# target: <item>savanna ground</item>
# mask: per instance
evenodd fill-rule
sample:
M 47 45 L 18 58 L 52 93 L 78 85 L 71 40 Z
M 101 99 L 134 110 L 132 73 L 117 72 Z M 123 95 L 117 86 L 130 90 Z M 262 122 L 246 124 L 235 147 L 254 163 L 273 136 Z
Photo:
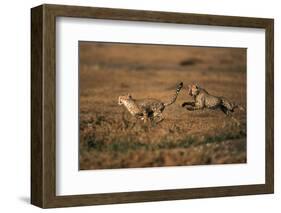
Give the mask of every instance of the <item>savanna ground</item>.
M 238 126 L 221 112 L 212 110 L 188 111 L 180 106 L 183 102 L 192 100 L 186 89 L 182 89 L 175 104 L 167 107 L 163 113 L 165 120 L 156 125 L 146 124 L 133 118 L 124 107 L 118 105 L 118 96 L 130 93 L 135 99 L 154 98 L 165 101 L 169 99 L 173 93 L 178 82 L 183 81 L 185 86 L 192 83 L 198 84 L 204 88 L 210 93 L 219 96 L 223 96 L 246 107 L 246 49 L 238 48 L 215 48 L 151 45 L 132 45 L 107 43 L 79 42 L 80 112 L 79 168 L 83 170 L 92 169 L 103 169 L 172 166 L 215 164 L 246 163 L 246 112 L 236 110 L 234 116 L 242 124 Z

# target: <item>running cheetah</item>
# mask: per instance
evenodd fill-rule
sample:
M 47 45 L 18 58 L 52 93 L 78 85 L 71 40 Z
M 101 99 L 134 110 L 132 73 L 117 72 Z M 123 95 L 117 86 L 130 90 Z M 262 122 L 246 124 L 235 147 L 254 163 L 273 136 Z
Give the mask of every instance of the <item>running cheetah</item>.
M 162 113 L 166 107 L 172 104 L 176 101 L 178 95 L 183 86 L 182 82 L 177 85 L 177 87 L 175 93 L 171 98 L 170 101 L 166 102 L 165 103 L 159 100 L 155 99 L 149 98 L 138 100 L 134 99 L 130 94 L 123 96 L 119 96 L 118 100 L 118 104 L 120 105 L 124 105 L 126 109 L 130 112 L 130 114 L 137 118 L 138 118 L 146 122 L 149 120 L 151 121 L 155 121 L 157 123 L 162 122 L 164 118 Z
M 194 98 L 194 102 L 184 102 L 181 107 L 186 107 L 187 110 L 201 110 L 205 108 L 212 109 L 220 109 L 223 113 L 232 118 L 235 122 L 239 124 L 239 123 L 232 115 L 232 114 L 236 108 L 240 108 L 239 109 L 244 111 L 245 109 L 241 106 L 235 103 L 230 101 L 224 97 L 220 97 L 214 96 L 210 94 L 204 89 L 198 86 L 193 84 L 188 86 L 188 94 Z

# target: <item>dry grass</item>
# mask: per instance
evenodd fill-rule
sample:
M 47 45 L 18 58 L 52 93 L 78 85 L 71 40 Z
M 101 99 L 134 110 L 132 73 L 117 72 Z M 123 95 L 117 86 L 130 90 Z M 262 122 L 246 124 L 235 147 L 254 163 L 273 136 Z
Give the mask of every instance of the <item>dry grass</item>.
M 168 100 L 178 82 L 183 81 L 185 85 L 192 83 L 198 83 L 212 94 L 226 97 L 236 102 L 246 106 L 246 49 L 178 47 L 99 44 L 80 42 L 80 140 L 79 144 L 80 156 L 80 169 L 98 169 L 188 165 L 209 164 L 240 163 L 246 163 L 246 112 L 236 111 L 233 115 L 241 122 L 241 126 L 236 126 L 234 122 L 219 111 L 208 110 L 192 112 L 186 110 L 181 107 L 182 103 L 191 99 L 187 94 L 186 90 L 182 90 L 175 104 L 164 110 L 165 120 L 158 125 L 144 124 L 134 118 L 122 107 L 118 106 L 117 101 L 118 96 L 130 93 L 137 99 L 150 97 L 162 100 Z

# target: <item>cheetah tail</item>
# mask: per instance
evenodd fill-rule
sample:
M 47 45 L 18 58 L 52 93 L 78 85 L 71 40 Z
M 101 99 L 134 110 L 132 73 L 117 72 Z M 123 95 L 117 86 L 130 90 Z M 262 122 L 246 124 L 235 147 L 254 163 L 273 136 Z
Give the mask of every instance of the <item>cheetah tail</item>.
M 170 105 L 174 103 L 176 100 L 179 93 L 183 86 L 183 82 L 182 82 L 178 84 L 174 95 L 171 97 L 170 101 L 169 101 L 165 103 L 164 102 L 165 107 Z

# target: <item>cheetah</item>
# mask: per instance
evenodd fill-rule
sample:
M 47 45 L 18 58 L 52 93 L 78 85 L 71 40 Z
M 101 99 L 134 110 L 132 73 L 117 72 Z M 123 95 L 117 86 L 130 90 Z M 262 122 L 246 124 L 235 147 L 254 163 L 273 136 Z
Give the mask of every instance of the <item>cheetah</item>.
M 230 101 L 226 98 L 224 97 L 220 97 L 209 94 L 206 90 L 198 86 L 193 84 L 188 86 L 188 94 L 194 98 L 194 102 L 184 102 L 181 107 L 186 107 L 186 109 L 191 111 L 196 110 L 201 110 L 205 108 L 212 109 L 220 109 L 225 115 L 230 116 L 239 126 L 240 124 L 232 115 L 232 114 L 236 108 L 241 109 L 239 110 L 245 111 L 245 109 L 241 106 L 235 103 Z
M 168 102 L 163 102 L 159 100 L 151 98 L 147 98 L 138 100 L 134 99 L 130 94 L 123 96 L 119 96 L 118 99 L 118 104 L 120 105 L 124 105 L 126 109 L 130 112 L 131 115 L 146 122 L 149 120 L 158 123 L 164 120 L 163 112 L 166 107 L 172 105 L 176 100 L 179 93 L 183 86 L 182 82 L 177 85 L 175 93 L 170 99 Z

